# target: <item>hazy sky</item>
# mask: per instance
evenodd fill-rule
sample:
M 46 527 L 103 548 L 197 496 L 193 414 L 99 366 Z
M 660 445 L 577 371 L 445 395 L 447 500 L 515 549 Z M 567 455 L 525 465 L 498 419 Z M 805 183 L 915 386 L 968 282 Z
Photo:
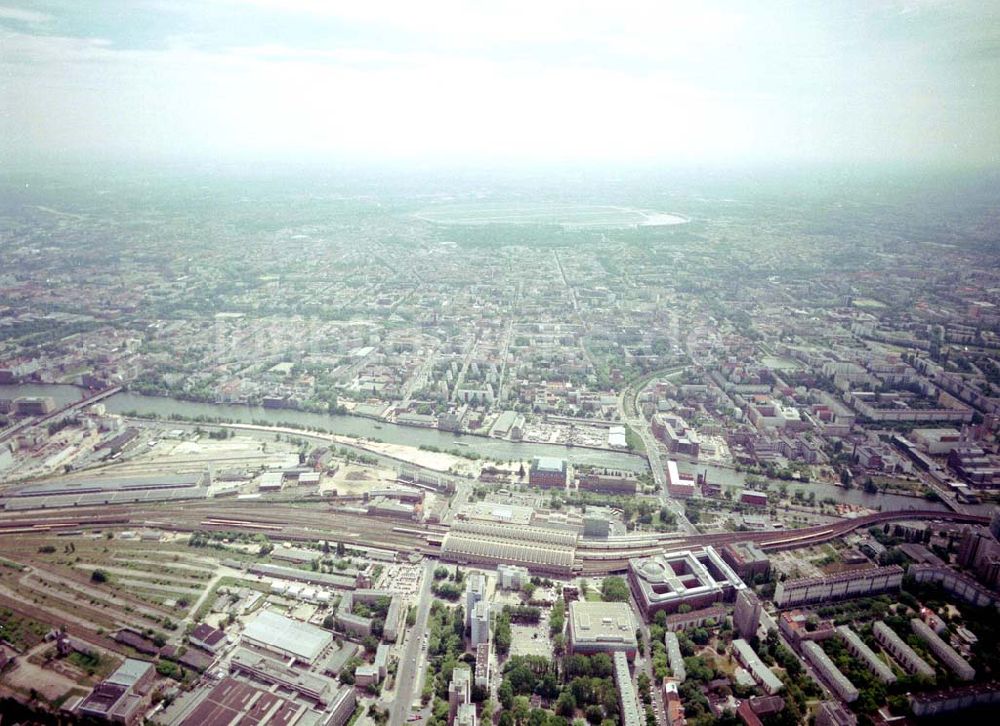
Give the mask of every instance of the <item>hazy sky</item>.
M 0 162 L 42 156 L 314 157 L 633 161 L 641 159 L 701 161 L 927 161 L 1000 163 L 1000 0 L 756 0 L 720 2 L 532 0 L 526 2 L 397 0 L 0 0 Z

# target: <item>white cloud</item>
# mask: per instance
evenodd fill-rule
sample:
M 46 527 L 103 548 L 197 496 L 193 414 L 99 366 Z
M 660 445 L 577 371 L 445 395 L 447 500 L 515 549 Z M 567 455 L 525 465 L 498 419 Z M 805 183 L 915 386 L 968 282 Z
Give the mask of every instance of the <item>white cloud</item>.
M 6 6 L 0 6 L 0 20 L 12 20 L 26 23 L 37 24 L 45 23 L 52 20 L 52 16 L 45 13 Z

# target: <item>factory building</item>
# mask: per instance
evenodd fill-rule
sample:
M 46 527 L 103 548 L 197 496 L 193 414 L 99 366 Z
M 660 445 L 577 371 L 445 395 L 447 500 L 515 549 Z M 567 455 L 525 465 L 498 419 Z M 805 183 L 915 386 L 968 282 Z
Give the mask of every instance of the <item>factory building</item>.
M 890 566 L 858 571 L 845 572 L 829 577 L 804 578 L 779 582 L 775 588 L 774 601 L 779 608 L 873 595 L 900 589 L 903 576 L 903 569 L 897 565 Z
M 783 682 L 767 666 L 759 657 L 746 640 L 736 638 L 732 643 L 736 658 L 761 686 L 768 695 L 773 695 L 783 689 Z
M 882 647 L 886 649 L 901 666 L 911 674 L 919 675 L 929 678 L 934 678 L 935 670 L 895 633 L 896 632 L 882 621 L 876 621 L 873 626 L 873 635 Z
M 896 682 L 897 678 L 890 667 L 847 625 L 836 626 L 836 632 L 844 642 L 847 650 L 854 656 L 863 662 L 868 669 L 883 683 L 888 685 Z
M 840 699 L 848 703 L 854 702 L 859 697 L 859 691 L 837 667 L 817 642 L 809 640 L 802 643 L 802 650 L 805 657 L 830 686 Z
M 947 643 L 935 633 L 933 629 L 922 620 L 914 617 L 910 622 L 914 633 L 923 640 L 938 659 L 961 680 L 970 681 L 975 678 L 975 669 Z
M 156 677 L 155 665 L 150 662 L 127 658 L 112 675 L 96 686 L 77 706 L 75 710 L 78 715 L 95 719 L 130 725 L 138 723 L 141 719 L 147 702 L 146 697 Z
M 708 546 L 699 550 L 683 550 L 664 553 L 650 557 L 628 560 L 629 582 L 640 607 L 647 618 L 660 609 L 673 614 L 684 604 L 696 609 L 721 601 L 734 599 L 737 592 L 746 588 L 745 584 L 712 547 Z
M 331 703 L 340 689 L 335 681 L 325 676 L 289 666 L 283 661 L 258 654 L 244 648 L 238 648 L 233 654 L 229 664 L 231 672 L 244 674 L 264 683 L 276 685 L 281 688 L 293 691 L 323 706 Z
M 570 603 L 568 623 L 569 627 L 569 651 L 586 655 L 603 652 L 607 653 L 624 652 L 629 659 L 634 658 L 638 645 L 635 632 L 636 626 L 631 608 L 627 603 L 615 602 L 595 602 L 575 601 Z
M 242 643 L 272 653 L 282 658 L 294 659 L 313 666 L 321 655 L 333 641 L 332 634 L 328 631 L 309 624 L 288 618 L 268 610 L 264 609 L 244 628 L 242 635 Z

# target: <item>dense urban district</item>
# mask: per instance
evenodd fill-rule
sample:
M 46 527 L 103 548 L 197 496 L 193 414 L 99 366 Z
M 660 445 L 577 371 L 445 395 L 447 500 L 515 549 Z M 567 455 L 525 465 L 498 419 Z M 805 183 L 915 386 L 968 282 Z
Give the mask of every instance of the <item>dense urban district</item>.
M 190 178 L 138 171 L 114 179 L 53 174 L 2 179 L 0 208 L 0 711 L 20 722 L 326 726 L 421 723 L 437 726 L 908 724 L 964 718 L 990 723 L 1000 705 L 1000 455 L 1000 220 L 995 180 L 973 175 L 805 174 L 542 176 L 298 172 L 269 175 L 233 170 Z

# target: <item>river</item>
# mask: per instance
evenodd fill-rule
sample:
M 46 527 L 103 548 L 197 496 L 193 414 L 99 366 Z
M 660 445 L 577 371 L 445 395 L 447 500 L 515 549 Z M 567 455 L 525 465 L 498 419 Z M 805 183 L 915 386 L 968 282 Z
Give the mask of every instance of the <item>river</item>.
M 633 454 L 551 444 L 513 442 L 479 436 L 454 434 L 437 430 L 398 425 L 357 416 L 312 413 L 287 409 L 272 409 L 235 404 L 202 403 L 122 392 L 105 399 L 104 403 L 108 412 L 121 414 L 134 412 L 142 416 L 156 416 L 167 419 L 172 415 L 194 420 L 199 417 L 223 419 L 241 423 L 265 422 L 270 425 L 288 424 L 342 435 L 374 439 L 389 443 L 413 446 L 431 446 L 443 450 L 459 450 L 495 460 L 526 460 L 536 456 L 548 456 L 564 458 L 574 464 L 607 466 L 637 472 L 648 472 L 648 465 L 644 457 Z M 86 391 L 71 385 L 22 384 L 18 385 L 0 385 L 0 398 L 15 398 L 21 396 L 51 396 L 59 407 L 86 396 Z
M 236 404 L 201 403 L 122 392 L 104 400 L 108 412 L 121 414 L 134 412 L 141 416 L 156 416 L 166 419 L 173 415 L 191 420 L 199 417 L 225 419 L 241 423 L 265 422 L 270 425 L 289 424 L 336 434 L 375 439 L 389 443 L 413 446 L 432 446 L 442 450 L 461 450 L 494 460 L 526 460 L 536 456 L 562 457 L 574 464 L 607 466 L 637 472 L 649 471 L 645 458 L 632 454 L 550 444 L 513 442 L 479 436 L 456 434 L 377 421 L 357 416 L 320 414 L 284 409 L 269 409 Z M 815 492 L 817 501 L 832 499 L 838 502 L 891 511 L 911 509 L 948 510 L 944 503 L 893 494 L 869 494 L 858 488 L 848 490 L 838 486 L 820 482 L 802 483 L 768 480 L 768 488 L 775 489 L 784 483 L 791 494 L 800 488 L 804 494 Z M 61 406 L 84 397 L 88 392 L 72 385 L 50 384 L 0 385 L 0 398 L 14 398 L 22 396 L 50 396 Z M 733 487 L 743 487 L 746 474 L 722 467 L 679 461 L 679 469 L 686 474 L 707 473 L 709 480 Z M 969 508 L 988 516 L 992 513 L 992 504 Z

